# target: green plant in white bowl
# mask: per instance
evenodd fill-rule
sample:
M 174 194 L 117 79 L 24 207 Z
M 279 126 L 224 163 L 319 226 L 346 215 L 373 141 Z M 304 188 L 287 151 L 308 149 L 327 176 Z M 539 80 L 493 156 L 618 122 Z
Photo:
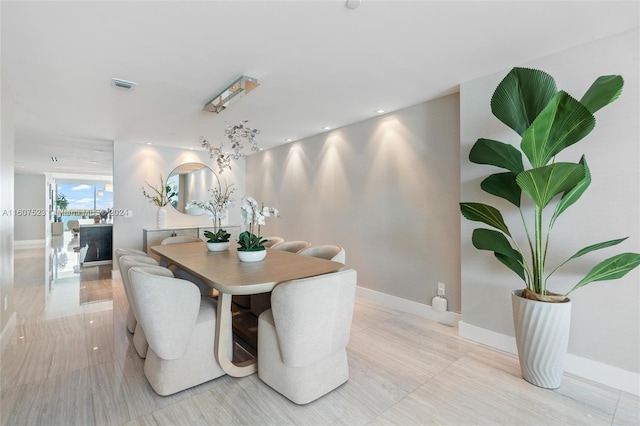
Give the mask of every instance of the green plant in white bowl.
M 251 197 L 245 197 L 241 207 L 241 211 L 244 222 L 248 229 L 240 234 L 238 240 L 239 247 L 237 251 L 261 251 L 265 250 L 264 243 L 268 241 L 260 236 L 260 227 L 266 224 L 266 217 L 279 217 L 279 212 L 276 208 L 264 206 L 259 207 L 257 201 Z

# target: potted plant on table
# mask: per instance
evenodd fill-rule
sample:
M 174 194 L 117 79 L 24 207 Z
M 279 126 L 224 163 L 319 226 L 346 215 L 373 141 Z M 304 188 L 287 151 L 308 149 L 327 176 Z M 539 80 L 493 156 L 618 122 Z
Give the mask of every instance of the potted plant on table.
M 245 262 L 258 261 L 263 260 L 266 256 L 266 249 L 264 244 L 268 239 L 263 239 L 260 235 L 260 227 L 266 224 L 266 218 L 271 216 L 278 217 L 279 213 L 276 208 L 264 206 L 258 207 L 257 201 L 251 197 L 246 197 L 243 202 L 241 208 L 241 213 L 248 230 L 244 231 L 239 235 L 238 242 L 239 246 L 237 252 L 240 260 Z
M 516 241 L 498 209 L 483 203 L 460 202 L 461 214 L 468 220 L 481 222 L 494 229 L 477 228 L 472 233 L 472 243 L 477 249 L 493 251 L 496 258 L 524 281 L 526 288 L 512 293 L 515 334 L 522 373 L 525 380 L 544 388 L 556 388 L 560 386 L 568 340 L 571 303 L 567 295 L 590 282 L 619 279 L 640 264 L 640 253 L 624 253 L 611 257 L 597 264 L 565 294 L 555 294 L 547 290 L 547 279 L 566 263 L 591 252 L 619 244 L 627 238 L 620 238 L 590 245 L 580 250 L 549 272 L 547 266 L 547 256 L 550 240 L 549 236 L 559 216 L 579 199 L 591 182 L 591 175 L 584 155 L 577 163 L 555 161 L 556 154 L 586 137 L 595 126 L 594 113 L 618 98 L 622 90 L 623 80 L 621 76 L 602 76 L 595 81 L 579 101 L 563 91 L 558 91 L 554 79 L 546 73 L 535 69 L 515 68 L 499 83 L 491 99 L 491 113 L 521 136 L 520 149 L 510 144 L 481 138 L 472 147 L 469 156 L 470 162 L 495 166 L 506 171 L 488 176 L 481 184 L 481 190 L 507 201 L 520 211 L 526 237 L 524 244 Z M 528 197 L 533 206 L 521 204 L 522 192 Z M 523 164 L 523 154 L 532 166 L 526 170 Z M 525 219 L 525 214 L 533 214 L 529 224 Z M 522 247 L 528 247 L 529 260 Z M 528 231 L 533 224 L 533 235 Z M 544 215 L 551 210 L 551 216 Z
M 231 234 L 224 229 L 220 228 L 215 233 L 208 230 L 204 231 L 204 235 L 207 239 L 206 243 L 209 251 L 223 251 L 228 249 L 231 241 L 229 241 Z
M 208 216 L 213 222 L 213 232 L 205 230 L 204 234 L 208 239 L 207 246 L 210 251 L 220 251 L 227 250 L 229 246 L 229 242 L 230 234 L 222 228 L 222 220 L 228 218 L 228 210 L 233 204 L 235 200 L 232 196 L 235 191 L 232 184 L 225 183 L 224 191 L 220 188 L 210 189 L 211 193 L 211 197 L 208 201 L 191 200 L 186 206 L 187 210 L 196 207 L 206 211 Z

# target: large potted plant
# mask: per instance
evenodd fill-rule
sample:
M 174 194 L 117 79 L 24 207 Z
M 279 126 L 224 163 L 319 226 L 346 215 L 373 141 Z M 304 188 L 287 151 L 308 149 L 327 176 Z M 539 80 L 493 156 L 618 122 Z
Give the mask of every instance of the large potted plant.
M 617 245 L 627 238 L 621 238 L 593 244 L 578 251 L 566 260 L 561 262 L 547 257 L 551 232 L 559 216 L 580 198 L 592 181 L 585 155 L 577 162 L 556 161 L 556 155 L 566 148 L 580 141 L 591 132 L 595 125 L 594 113 L 617 99 L 622 92 L 623 80 L 621 76 L 600 76 L 579 101 L 563 91 L 558 91 L 554 79 L 543 71 L 524 68 L 513 68 L 499 84 L 491 99 L 491 110 L 495 117 L 518 133 L 521 138 L 519 149 L 512 144 L 481 138 L 472 147 L 469 156 L 470 162 L 498 167 L 503 171 L 489 176 L 481 182 L 481 190 L 505 200 L 518 210 L 524 227 L 524 241 L 517 241 L 497 208 L 481 203 L 463 201 L 460 205 L 462 214 L 466 219 L 483 223 L 494 229 L 478 228 L 473 231 L 472 243 L 477 249 L 493 251 L 495 258 L 516 274 L 525 284 L 525 289 L 512 292 L 515 334 L 522 373 L 525 380 L 545 388 L 559 388 L 562 376 L 564 356 L 567 350 L 570 318 L 570 293 L 589 283 L 620 278 L 640 264 L 640 253 L 622 253 L 606 259 L 597 264 L 565 294 L 550 293 L 547 288 L 547 279 L 568 262 L 591 252 Z M 523 157 L 527 159 L 530 167 L 524 168 Z M 552 264 L 554 269 L 547 268 L 547 263 Z

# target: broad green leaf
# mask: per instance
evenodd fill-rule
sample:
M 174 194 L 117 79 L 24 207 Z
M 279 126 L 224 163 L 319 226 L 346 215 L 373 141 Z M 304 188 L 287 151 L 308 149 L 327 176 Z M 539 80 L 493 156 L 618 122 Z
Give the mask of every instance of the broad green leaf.
M 518 184 L 524 192 L 528 194 L 535 203 L 537 207 L 542 208 L 546 207 L 551 200 L 557 195 L 572 188 L 583 179 L 585 173 L 584 168 L 581 164 L 567 163 L 555 163 L 550 165 L 534 169 L 528 170 L 519 174 L 516 179 Z
M 609 75 L 599 77 L 590 87 L 580 101 L 592 114 L 600 109 L 616 100 L 621 94 L 624 83 L 623 78 L 619 75 Z
M 639 265 L 640 265 L 640 254 L 636 253 L 623 253 L 605 260 L 596 265 L 582 280 L 567 293 L 568 294 L 585 285 L 592 282 L 618 279 L 622 277 Z
M 579 141 L 590 133 L 595 125 L 595 119 L 588 109 L 564 91 L 559 91 L 525 132 L 520 147 L 529 160 L 530 164 L 535 168 L 545 166 L 557 154 L 567 147 Z
M 511 245 L 503 233 L 493 230 L 481 228 L 478 228 L 473 231 L 472 238 L 472 242 L 475 247 L 480 250 L 487 250 L 502 254 L 521 262 L 522 260 L 522 256 L 518 251 L 513 249 Z
M 479 203 L 460 203 L 461 213 L 468 220 L 481 222 L 498 229 L 507 235 L 511 236 L 509 231 L 500 212 L 495 208 L 485 204 Z
M 512 145 L 493 140 L 480 138 L 476 142 L 473 146 L 469 154 L 469 160 L 474 163 L 479 164 L 487 164 L 506 169 L 517 174 L 524 170 L 522 159 L 522 155 L 519 150 Z
M 612 240 L 591 245 L 584 248 L 580 250 L 568 259 L 567 261 L 577 258 L 583 255 L 593 251 L 613 246 L 618 244 L 622 242 L 629 237 L 625 237 L 620 239 Z
M 550 223 L 550 228 L 553 227 L 558 216 L 579 199 L 591 183 L 591 175 L 584 155 L 579 162 L 584 166 L 585 172 L 584 178 L 580 181 L 570 190 L 564 193 L 556 208 Z
M 497 87 L 491 99 L 491 111 L 501 121 L 522 136 L 549 102 L 557 91 L 556 85 L 553 77 L 543 71 L 525 68 L 513 68 L 504 78 Z
M 521 197 L 521 190 L 516 181 L 516 177 L 517 175 L 511 172 L 507 172 L 505 173 L 494 174 L 489 176 L 481 182 L 481 188 L 486 192 L 504 199 L 518 207 L 520 207 Z
M 494 252 L 494 256 L 502 263 L 517 274 L 526 284 L 525 272 L 522 263 L 515 260 L 514 259 L 499 253 Z

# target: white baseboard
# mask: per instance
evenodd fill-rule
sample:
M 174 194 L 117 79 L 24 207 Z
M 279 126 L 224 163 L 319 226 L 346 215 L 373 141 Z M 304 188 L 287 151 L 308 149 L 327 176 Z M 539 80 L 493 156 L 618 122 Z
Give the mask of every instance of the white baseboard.
M 46 241 L 47 240 L 44 239 L 40 240 L 14 240 L 14 249 L 19 249 L 38 248 L 45 247 L 46 245 Z
M 565 360 L 564 372 L 589 380 L 638 396 L 640 396 L 640 374 L 622 369 L 596 361 L 568 353 Z M 509 336 L 459 321 L 459 336 L 506 352 L 517 355 L 517 349 L 515 337 Z
M 9 346 L 10 342 L 15 330 L 16 325 L 17 317 L 15 312 L 13 312 L 6 325 L 0 333 L 0 359 L 4 356 L 6 348 Z
M 437 312 L 429 305 L 423 304 L 361 287 L 357 287 L 356 292 L 357 296 L 384 306 L 390 308 L 420 316 L 451 326 L 456 327 L 460 319 L 460 314 L 448 311 L 444 312 Z

